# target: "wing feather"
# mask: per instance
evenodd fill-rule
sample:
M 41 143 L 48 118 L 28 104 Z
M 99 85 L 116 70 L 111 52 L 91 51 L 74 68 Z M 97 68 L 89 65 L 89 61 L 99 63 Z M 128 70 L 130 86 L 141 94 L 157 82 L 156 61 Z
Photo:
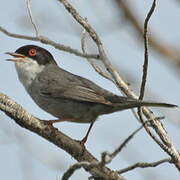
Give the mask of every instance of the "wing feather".
M 53 98 L 67 98 L 79 101 L 93 102 L 95 103 L 108 104 L 112 104 L 101 95 L 96 92 L 92 89 L 85 87 L 80 86 L 76 86 L 74 87 L 70 87 L 63 89 L 55 89 L 51 90 L 51 91 L 46 88 L 41 90 L 41 94 L 44 96 L 47 96 Z
M 38 82 L 37 83 L 41 85 L 39 89 L 40 89 L 40 93 L 42 96 L 46 96 L 50 98 L 63 98 L 70 99 L 78 101 L 83 101 L 95 103 L 108 104 L 108 105 L 113 104 L 104 96 L 110 93 L 109 92 L 103 89 L 94 83 L 90 81 L 89 80 L 76 75 L 70 73 L 62 69 L 57 66 L 51 66 L 49 65 L 46 70 L 42 72 L 38 78 Z

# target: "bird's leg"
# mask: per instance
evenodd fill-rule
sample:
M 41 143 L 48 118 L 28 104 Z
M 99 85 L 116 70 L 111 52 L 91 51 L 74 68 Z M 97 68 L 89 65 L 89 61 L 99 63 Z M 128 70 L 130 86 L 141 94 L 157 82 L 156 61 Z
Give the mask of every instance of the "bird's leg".
M 92 128 L 95 121 L 93 121 L 90 125 L 86 134 L 82 140 L 78 141 L 80 144 L 84 146 L 84 145 L 86 142 L 88 138 L 88 136 Z M 73 121 L 74 119 L 63 118 L 61 119 L 52 120 L 48 120 L 45 122 L 49 125 L 53 125 L 53 123 L 61 122 L 68 121 Z
M 80 141 L 78 142 L 82 145 L 84 145 L 86 142 L 91 129 L 92 129 L 92 127 L 95 121 L 93 121 L 90 125 L 86 134 L 84 138 Z

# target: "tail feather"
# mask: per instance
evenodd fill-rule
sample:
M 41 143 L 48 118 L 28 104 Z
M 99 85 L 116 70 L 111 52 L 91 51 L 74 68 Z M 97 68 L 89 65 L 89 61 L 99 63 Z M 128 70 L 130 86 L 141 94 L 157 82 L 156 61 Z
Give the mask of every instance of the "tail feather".
M 176 105 L 167 103 L 155 102 L 146 101 L 136 100 L 129 100 L 123 103 L 117 104 L 116 103 L 117 108 L 118 106 L 120 110 L 134 108 L 145 106 L 155 107 L 159 107 L 172 108 L 179 107 Z
M 150 106 L 161 107 L 165 107 L 170 108 L 179 107 L 176 105 L 167 103 L 155 102 L 149 102 L 143 101 L 139 103 L 142 104 L 144 106 Z

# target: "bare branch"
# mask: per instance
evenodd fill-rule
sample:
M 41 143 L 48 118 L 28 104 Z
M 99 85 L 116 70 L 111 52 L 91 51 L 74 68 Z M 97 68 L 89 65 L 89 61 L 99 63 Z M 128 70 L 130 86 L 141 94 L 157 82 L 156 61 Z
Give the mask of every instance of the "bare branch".
M 91 58 L 86 58 L 88 62 L 89 62 L 96 72 L 105 78 L 113 82 L 114 82 L 113 79 L 104 72 L 102 71 L 101 70 L 99 67 L 94 64 L 92 60 L 89 59 Z M 86 53 L 85 47 L 85 43 L 86 33 L 87 33 L 85 29 L 84 28 L 81 34 L 81 47 L 84 54 Z
M 37 38 L 40 34 L 38 30 L 37 26 L 33 17 L 31 6 L 31 0 L 26 0 L 26 1 L 28 12 L 30 19 L 31 22 L 34 28 L 36 35 Z
M 35 37 L 29 36 L 18 34 L 12 33 L 7 30 L 4 28 L 0 26 L 0 31 L 6 35 L 14 38 L 23 39 L 35 41 L 40 41 Z
M 178 163 L 175 163 L 176 167 L 180 170 L 180 156 L 178 151 L 175 152 L 176 156 L 175 157 L 173 155 L 175 154 L 173 153 L 172 155 L 172 150 L 170 144 L 172 144 L 161 122 L 155 119 L 154 120 L 156 121 L 150 121 L 151 125 L 158 134 L 160 138 L 160 139 L 155 136 L 147 125 L 148 124 L 144 124 L 144 123 L 142 112 L 141 109 L 143 108 L 138 108 L 138 114 L 140 118 L 141 123 L 145 125 L 144 126 L 146 131 L 154 140 L 158 145 L 172 157 L 173 156 L 175 158 L 177 162 Z M 156 0 L 153 0 L 152 6 L 145 20 L 144 27 L 144 39 L 145 53 L 144 65 L 142 82 L 141 86 L 141 90 L 139 99 L 143 99 L 145 86 L 147 74 L 148 62 L 148 45 L 147 32 L 147 28 L 149 20 L 155 9 L 156 4 Z M 179 160 L 177 161 L 177 157 Z
M 172 163 L 172 160 L 169 158 L 165 159 L 164 159 L 154 162 L 150 163 L 144 162 L 139 162 L 126 168 L 124 168 L 120 170 L 116 171 L 120 174 L 127 172 L 136 168 L 144 168 L 155 167 L 161 164 L 165 163 L 169 162 L 167 163 Z
M 147 77 L 148 63 L 148 38 L 147 34 L 148 30 L 147 27 L 148 29 L 148 23 L 155 9 L 156 5 L 156 0 L 153 0 L 152 6 L 151 7 L 148 13 L 144 23 L 144 58 L 143 73 L 141 86 L 139 99 L 142 100 L 144 96 L 145 86 Z M 148 125 L 144 123 L 145 121 L 143 119 L 143 115 L 141 110 L 141 106 L 139 109 L 138 107 L 138 113 L 140 120 L 144 127 L 146 131 L 155 141 L 157 143 L 164 149 L 166 149 L 166 145 L 163 144 L 161 140 L 154 135 L 153 134 Z M 153 122 L 150 124 L 153 125 Z
M 114 158 L 118 153 L 122 151 L 122 150 L 127 144 L 131 139 L 132 141 L 132 139 L 143 127 L 143 125 L 141 125 L 141 126 L 132 132 L 123 142 L 110 156 L 112 157 L 110 158 Z
M 75 55 L 78 56 L 82 57 L 87 58 L 99 59 L 99 55 L 93 54 L 84 54 L 75 49 L 71 48 L 71 47 L 60 44 L 53 41 L 44 36 L 35 37 L 31 36 L 18 34 L 12 33 L 7 30 L 4 28 L 0 26 L 0 31 L 6 35 L 10 37 L 21 39 L 31 40 L 34 41 L 41 42 L 41 43 L 50 45 L 59 50 L 67 52 Z
M 63 4 L 66 9 L 74 18 L 78 23 L 82 25 L 83 28 L 84 26 L 84 28 L 89 34 L 94 41 L 97 45 L 102 45 L 102 43 L 100 39 L 95 31 L 91 26 L 91 25 L 87 23 L 87 18 L 82 18 L 80 15 L 72 5 L 66 0 L 58 0 L 59 2 Z
M 138 108 L 138 113 L 140 121 L 144 127 L 146 131 L 152 138 L 162 149 L 166 149 L 167 151 L 167 149 L 166 145 L 163 144 L 161 140 L 162 139 L 157 138 L 153 133 L 149 126 L 145 123 L 145 121 L 143 117 L 142 110 L 142 108 Z M 152 126 L 153 128 L 154 122 L 155 121 L 150 121 L 151 128 Z M 156 121 L 160 121 L 158 120 L 156 119 Z
M 114 159 L 116 155 L 122 151 L 122 150 L 127 144 L 131 139 L 132 141 L 132 139 L 143 127 L 143 125 L 141 125 L 141 126 L 131 133 L 121 144 L 118 148 L 114 150 L 114 152 L 110 154 L 109 152 L 103 152 L 101 158 L 101 165 L 103 166 L 108 163 L 109 163 Z
M 148 38 L 147 34 L 148 30 L 148 23 L 155 9 L 156 5 L 156 0 L 154 0 L 152 6 L 149 11 L 145 20 L 144 25 L 144 58 L 143 73 L 141 86 L 139 99 L 142 100 L 144 96 L 145 86 L 147 77 L 148 63 Z
M 114 152 L 110 154 L 109 152 L 104 152 L 102 155 L 101 161 L 103 165 L 104 165 L 111 162 L 115 157 L 116 155 L 122 151 L 122 150 L 127 144 L 131 139 L 132 141 L 132 139 L 144 126 L 145 124 L 146 126 L 149 122 L 150 121 L 146 121 L 142 124 L 144 125 L 142 125 L 131 133 L 121 144 L 118 148 L 114 150 Z M 160 120 L 163 118 L 161 117 L 159 118 L 157 119 Z
M 144 23 L 144 58 L 143 73 L 141 86 L 139 99 L 142 100 L 144 96 L 145 87 L 147 75 L 148 65 L 148 38 L 147 34 L 148 30 L 148 23 L 155 9 L 156 5 L 156 0 L 153 0 L 152 6 L 151 7 L 148 13 Z M 141 109 L 143 108 L 139 107 L 141 108 L 138 108 L 138 113 L 140 120 L 140 121 L 143 125 L 146 131 L 154 140 L 157 143 L 164 149 L 166 149 L 166 145 L 164 145 L 162 141 L 154 135 L 153 134 L 148 125 L 144 123 L 145 121 L 143 119 L 143 115 Z M 151 121 L 150 123 L 153 127 L 153 120 L 151 124 Z
M 98 163 L 94 163 L 84 162 L 81 162 L 77 163 L 71 166 L 64 174 L 62 178 L 62 180 L 67 180 L 72 176 L 75 171 L 81 168 L 88 169 L 86 170 L 96 167 L 100 166 L 99 165 Z
M 0 110 L 7 114 L 10 117 L 18 124 L 22 127 L 27 129 L 37 134 L 64 150 L 68 153 L 74 158 L 78 161 L 85 161 L 89 163 L 99 163 L 99 161 L 89 153 L 86 149 L 86 148 L 81 145 L 76 141 L 70 138 L 61 132 L 56 128 L 48 124 L 46 121 L 40 120 L 36 118 L 30 114 L 19 105 L 8 97 L 2 93 L 0 93 Z M 104 180 L 123 180 L 124 178 L 120 176 L 115 172 L 105 167 L 102 169 L 99 167 L 95 167 L 87 170 L 88 169 L 85 170 L 89 172 L 93 175 L 91 176 L 100 177 Z

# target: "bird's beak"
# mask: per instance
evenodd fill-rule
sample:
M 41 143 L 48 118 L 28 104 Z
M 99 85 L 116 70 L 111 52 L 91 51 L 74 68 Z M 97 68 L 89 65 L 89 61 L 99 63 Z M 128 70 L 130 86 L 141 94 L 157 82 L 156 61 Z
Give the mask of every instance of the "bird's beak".
M 15 58 L 10 59 L 6 59 L 7 61 L 20 62 L 24 62 L 26 57 L 27 56 L 25 56 L 21 54 L 10 52 L 8 52 L 4 53 L 12 56 Z

